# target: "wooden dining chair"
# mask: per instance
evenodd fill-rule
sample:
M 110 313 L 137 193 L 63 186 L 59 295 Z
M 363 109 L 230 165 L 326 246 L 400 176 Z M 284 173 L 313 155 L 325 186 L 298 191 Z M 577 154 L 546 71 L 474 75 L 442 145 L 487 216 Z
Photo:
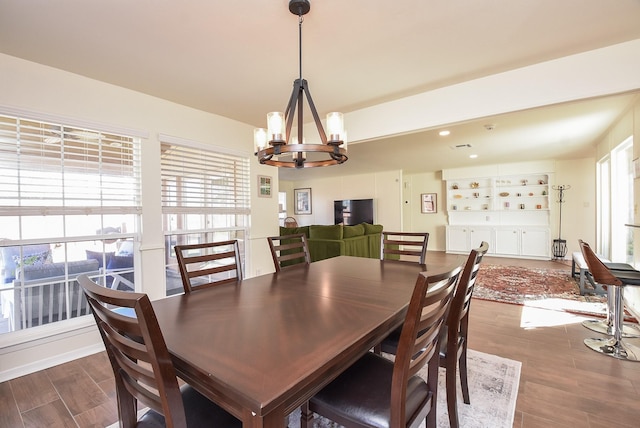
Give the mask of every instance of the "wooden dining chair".
M 125 428 L 162 427 L 199 427 L 208 426 L 231 427 L 242 427 L 241 422 L 212 402 L 188 385 L 179 386 L 173 364 L 149 298 L 146 294 L 113 290 L 100 286 L 84 274 L 78 277 L 78 281 L 84 292 L 90 305 L 114 373 L 120 426 Z M 137 401 L 149 408 L 138 420 L 137 414 Z
M 176 245 L 175 249 L 185 293 L 189 293 L 195 290 L 242 280 L 242 266 L 239 248 L 237 240 L 229 240 L 209 243 L 185 245 Z
M 467 370 L 467 355 L 469 315 L 471 301 L 478 272 L 482 261 L 489 248 L 488 243 L 483 241 L 479 247 L 471 250 L 459 280 L 441 335 L 439 366 L 446 368 L 446 386 L 447 402 L 450 428 L 458 428 L 459 424 L 457 408 L 457 389 L 456 384 L 458 368 L 463 399 L 465 404 L 470 404 Z
M 438 380 L 438 351 L 439 333 L 454 292 L 461 266 L 458 266 L 444 273 L 429 275 L 425 272 L 419 274 L 411 298 L 403 326 L 396 357 L 394 363 L 370 351 L 366 354 L 303 405 L 300 427 L 312 428 L 314 412 L 348 428 L 353 427 L 418 427 L 425 419 L 427 428 L 436 428 L 436 403 Z M 417 374 L 426 364 L 428 376 L 426 381 Z
M 424 232 L 395 232 L 383 231 L 381 235 L 381 260 L 392 259 L 407 261 L 414 261 L 420 264 L 425 264 L 427 246 L 429 237 L 429 233 Z
M 271 254 L 274 264 L 276 272 L 280 272 L 282 268 L 302 264 L 310 265 L 310 257 L 307 240 L 305 234 L 294 234 L 271 237 L 267 238 Z
M 440 334 L 439 366 L 446 368 L 446 389 L 449 420 L 451 428 L 459 427 L 457 413 L 457 392 L 456 383 L 458 366 L 460 370 L 460 382 L 464 403 L 470 404 L 470 400 L 467 377 L 467 354 L 469 310 L 477 276 L 482 260 L 489 248 L 488 243 L 483 241 L 478 248 L 471 250 L 463 269 L 443 327 Z M 399 344 L 401 330 L 397 329 L 390 334 L 376 349 L 383 353 L 395 355 Z

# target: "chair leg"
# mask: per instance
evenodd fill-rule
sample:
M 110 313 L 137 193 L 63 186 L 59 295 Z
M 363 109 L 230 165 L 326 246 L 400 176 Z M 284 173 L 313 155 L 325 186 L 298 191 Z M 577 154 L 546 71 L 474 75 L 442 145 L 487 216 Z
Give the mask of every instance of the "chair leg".
M 623 286 L 613 286 L 609 285 L 608 288 L 612 289 L 612 305 L 614 317 L 612 329 L 613 338 L 598 338 L 584 339 L 585 345 L 595 351 L 614 358 L 632 361 L 640 361 L 640 348 L 624 343 L 622 339 L 624 313 L 623 292 Z
M 453 354 L 446 365 L 446 392 L 447 406 L 449 418 L 450 428 L 458 428 L 457 401 L 457 378 L 456 374 L 457 370 L 457 361 Z
M 613 287 L 608 287 L 607 292 L 607 315 L 606 320 L 598 320 L 594 319 L 590 320 L 586 320 L 582 322 L 583 326 L 595 332 L 608 335 L 613 337 L 613 332 L 615 320 L 615 298 L 613 294 Z M 627 338 L 635 338 L 640 337 L 640 331 L 635 324 L 627 323 L 623 323 L 621 333 L 622 331 L 622 337 Z
M 470 404 L 470 397 L 468 384 L 467 369 L 467 352 L 466 339 L 458 362 L 460 377 L 461 387 L 463 398 L 465 404 Z

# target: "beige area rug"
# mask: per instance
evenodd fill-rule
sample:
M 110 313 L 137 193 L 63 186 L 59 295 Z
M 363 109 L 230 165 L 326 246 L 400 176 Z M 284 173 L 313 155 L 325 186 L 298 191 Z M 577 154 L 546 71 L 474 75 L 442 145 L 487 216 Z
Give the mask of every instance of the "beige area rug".
M 467 405 L 463 403 L 460 389 L 458 385 L 458 408 L 460 428 L 512 428 L 519 384 L 521 367 L 520 362 L 468 349 L 468 378 L 471 404 Z M 445 370 L 440 367 L 439 376 L 439 389 L 437 409 L 437 422 L 438 428 L 449 428 L 445 384 Z M 313 426 L 321 428 L 336 428 L 340 426 L 324 418 L 316 417 Z M 300 428 L 300 413 L 299 409 L 289 416 L 289 428 Z M 107 428 L 117 428 L 119 424 L 115 423 Z M 421 427 L 425 426 L 424 422 Z

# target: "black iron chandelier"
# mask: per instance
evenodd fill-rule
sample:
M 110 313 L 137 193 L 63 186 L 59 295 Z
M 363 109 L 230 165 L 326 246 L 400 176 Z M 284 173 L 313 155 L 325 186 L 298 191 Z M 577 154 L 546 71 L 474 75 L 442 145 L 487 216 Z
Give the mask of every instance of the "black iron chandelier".
M 302 78 L 302 30 L 303 16 L 310 11 L 310 0 L 289 0 L 289 11 L 299 17 L 299 78 L 294 81 L 292 93 L 284 113 L 280 112 L 272 112 L 267 114 L 267 129 L 261 128 L 254 129 L 254 137 L 255 153 L 260 163 L 278 167 L 301 168 L 327 166 L 341 164 L 347 161 L 347 144 L 342 113 L 336 112 L 327 113 L 326 124 L 329 138 L 324 129 L 310 94 L 307 81 Z M 321 140 L 321 144 L 312 144 L 306 143 L 303 134 L 303 119 L 304 95 L 307 101 Z M 293 119 L 296 113 L 297 106 L 297 136 L 292 136 Z

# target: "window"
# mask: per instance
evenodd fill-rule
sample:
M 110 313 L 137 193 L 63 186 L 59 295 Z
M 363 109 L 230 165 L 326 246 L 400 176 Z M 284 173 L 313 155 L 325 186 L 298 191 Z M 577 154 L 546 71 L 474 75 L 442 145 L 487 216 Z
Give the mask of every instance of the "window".
M 90 313 L 87 303 L 75 279 L 80 273 L 86 273 L 106 286 L 128 290 L 133 290 L 133 242 L 136 235 L 140 199 L 139 138 L 68 125 L 0 114 L 0 220 L 2 224 L 0 242 L 0 332 L 4 333 L 66 320 Z
M 633 241 L 632 230 L 624 224 L 633 223 L 633 172 L 632 168 L 633 146 L 633 138 L 629 137 L 612 150 L 610 154 L 598 162 L 598 234 L 599 242 L 597 247 L 600 254 L 615 262 L 633 263 Z
M 183 290 L 174 250 L 174 245 L 182 245 L 236 239 L 238 239 L 243 262 L 245 258 L 245 240 L 247 236 L 250 208 L 249 162 L 248 157 L 225 152 L 161 135 L 162 204 L 165 240 L 166 282 L 167 294 L 179 293 Z

